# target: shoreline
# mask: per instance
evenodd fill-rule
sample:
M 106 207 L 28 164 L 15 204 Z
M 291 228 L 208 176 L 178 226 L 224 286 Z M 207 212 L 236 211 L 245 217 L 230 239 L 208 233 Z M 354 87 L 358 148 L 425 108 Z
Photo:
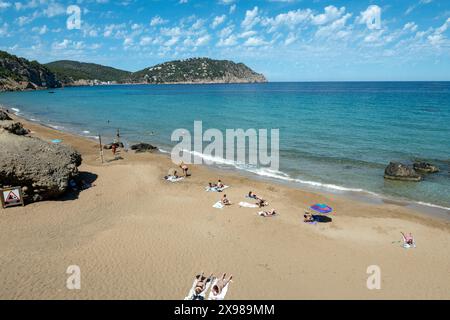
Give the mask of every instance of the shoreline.
M 334 195 L 342 197 L 349 200 L 353 200 L 365 203 L 380 204 L 393 204 L 413 210 L 420 214 L 450 221 L 450 208 L 435 204 L 415 200 L 398 198 L 376 193 L 368 190 L 360 189 L 354 189 L 346 187 L 311 181 L 302 181 L 294 178 L 282 179 L 282 177 L 277 177 L 239 168 L 234 165 L 227 165 L 227 167 L 220 167 L 216 164 L 211 165 L 203 164 L 200 166 L 223 172 L 229 172 L 244 176 L 250 179 L 287 186 L 294 189 L 307 192 L 316 192 L 319 194 Z M 0 107 L 7 108 L 14 111 L 13 115 L 22 121 L 39 125 L 49 129 L 73 135 L 80 138 L 99 142 L 95 135 L 83 135 L 78 132 L 73 132 L 69 130 L 64 130 L 64 126 L 46 124 L 39 120 L 33 119 L 29 119 L 20 114 L 21 110 L 0 105 Z M 160 153 L 170 158 L 170 152 L 157 146 Z M 126 138 L 123 141 L 127 147 L 132 144 Z
M 333 195 L 296 189 L 278 184 L 250 178 L 238 173 L 216 170 L 204 165 L 190 165 L 192 176 L 179 183 L 166 183 L 162 178 L 173 165 L 169 157 L 160 153 L 146 153 L 122 152 L 123 160 L 113 161 L 112 156 L 106 149 L 104 165 L 100 164 L 98 145 L 95 141 L 22 120 L 25 128 L 31 129 L 31 135 L 49 141 L 56 138 L 78 150 L 83 157 L 80 173 L 95 177 L 94 186 L 76 195 L 70 195 L 58 200 L 40 202 L 3 210 L 0 222 L 0 246 L 4 248 L 0 271 L 0 298 L 19 299 L 184 299 L 192 284 L 192 277 L 200 272 L 220 274 L 224 272 L 232 274 L 234 279 L 226 299 L 449 299 L 450 279 L 444 275 L 450 270 L 450 223 L 439 219 L 433 219 L 407 208 L 392 204 L 368 204 Z M 272 218 L 262 218 L 256 214 L 259 209 L 238 208 L 238 201 L 249 201 L 244 197 L 249 189 L 269 200 L 271 208 L 276 208 L 280 215 Z M 309 225 L 302 222 L 303 210 L 313 203 L 326 203 L 333 207 L 332 222 Z M 226 193 L 234 205 L 222 210 L 211 207 L 223 194 L 204 192 L 207 181 L 216 181 L 218 177 L 231 187 Z M 82 289 L 73 291 L 65 289 L 68 265 L 79 265 L 82 273 Z M 382 290 L 366 289 L 367 267 L 376 264 L 382 269 Z M 414 233 L 418 248 L 408 250 L 400 247 L 400 231 Z

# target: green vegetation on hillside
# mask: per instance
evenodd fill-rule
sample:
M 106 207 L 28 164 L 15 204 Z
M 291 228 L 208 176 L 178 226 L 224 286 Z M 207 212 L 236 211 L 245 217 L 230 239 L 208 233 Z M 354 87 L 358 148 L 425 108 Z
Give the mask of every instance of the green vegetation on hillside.
M 131 76 L 131 72 L 121 70 L 110 67 L 100 65 L 91 63 L 86 63 L 67 60 L 60 60 L 62 61 L 57 61 L 46 64 L 49 69 L 57 75 L 58 79 L 65 83 L 70 83 L 79 80 L 92 80 L 124 82 L 129 81 Z
M 171 61 L 148 68 L 134 73 L 132 77 L 136 81 L 142 81 L 150 83 L 165 83 L 188 82 L 267 82 L 264 76 L 255 72 L 242 63 L 236 63 L 226 60 L 215 60 L 207 58 L 191 58 L 191 59 Z
M 59 87 L 60 83 L 56 79 L 55 75 L 46 67 L 36 61 L 30 61 L 26 59 L 15 56 L 3 51 L 0 51 L 0 89 L 12 89 L 21 82 L 26 82 L 39 87 Z

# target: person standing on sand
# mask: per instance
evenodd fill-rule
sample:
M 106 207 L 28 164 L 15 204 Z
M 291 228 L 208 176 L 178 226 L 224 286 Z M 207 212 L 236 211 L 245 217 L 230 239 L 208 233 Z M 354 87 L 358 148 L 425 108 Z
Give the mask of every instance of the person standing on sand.
M 116 155 L 117 145 L 114 143 L 113 143 L 111 148 L 114 158 Z

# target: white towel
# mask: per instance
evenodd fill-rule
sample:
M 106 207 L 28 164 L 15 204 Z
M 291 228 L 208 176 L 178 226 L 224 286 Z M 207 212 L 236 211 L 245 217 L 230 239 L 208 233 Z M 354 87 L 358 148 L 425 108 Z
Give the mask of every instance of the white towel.
M 229 283 L 227 283 L 227 285 L 223 288 L 221 293 L 219 295 L 215 295 L 212 290 L 210 291 L 209 295 L 208 300 L 224 300 L 228 290 Z M 212 284 L 212 288 L 217 283 L 218 279 L 215 279 Z
M 224 206 L 221 201 L 219 201 L 213 205 L 213 207 L 219 209 L 223 209 L 224 207 Z
M 226 189 L 230 187 L 228 186 L 225 185 L 225 186 L 221 188 L 215 187 L 205 187 L 205 191 L 210 192 L 222 192 Z
M 179 177 L 171 176 L 167 176 L 169 177 L 165 178 L 166 181 L 173 182 L 178 182 L 184 179 L 184 177 Z
M 246 202 L 239 202 L 239 206 L 241 207 L 250 208 L 258 208 L 258 205 Z

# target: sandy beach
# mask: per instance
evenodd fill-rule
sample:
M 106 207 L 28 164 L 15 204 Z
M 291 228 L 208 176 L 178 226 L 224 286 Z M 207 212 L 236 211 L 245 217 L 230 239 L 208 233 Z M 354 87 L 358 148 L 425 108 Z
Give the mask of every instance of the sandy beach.
M 191 166 L 192 176 L 178 183 L 170 183 L 162 180 L 168 169 L 174 166 L 168 156 L 154 153 L 139 154 L 121 151 L 122 160 L 114 161 L 110 151 L 105 151 L 106 164 L 101 165 L 97 142 L 21 120 L 33 135 L 48 141 L 56 138 L 78 150 L 83 155 L 82 174 L 95 185 L 91 188 L 59 200 L 36 203 L 0 211 L 0 299 L 183 299 L 191 287 L 194 275 L 202 271 L 218 275 L 225 272 L 234 276 L 226 299 L 450 299 L 450 223 L 394 204 L 369 204 L 338 196 L 300 190 L 270 182 L 258 181 L 230 172 L 221 172 L 202 166 Z M 264 197 L 279 213 L 277 217 L 265 218 L 257 216 L 258 209 L 241 208 L 236 204 L 244 200 L 249 189 Z M 312 225 L 303 223 L 303 211 L 313 203 L 326 203 L 334 208 L 331 223 Z M 233 205 L 222 210 L 211 207 L 223 195 L 204 191 L 204 186 L 220 178 L 231 187 L 226 192 Z M 81 290 L 66 289 L 66 268 L 77 264 L 81 270 Z M 381 290 L 369 290 L 366 285 L 367 267 L 377 265 L 381 270 Z M 400 246 L 401 232 L 412 232 L 416 239 L 417 249 L 405 249 Z

